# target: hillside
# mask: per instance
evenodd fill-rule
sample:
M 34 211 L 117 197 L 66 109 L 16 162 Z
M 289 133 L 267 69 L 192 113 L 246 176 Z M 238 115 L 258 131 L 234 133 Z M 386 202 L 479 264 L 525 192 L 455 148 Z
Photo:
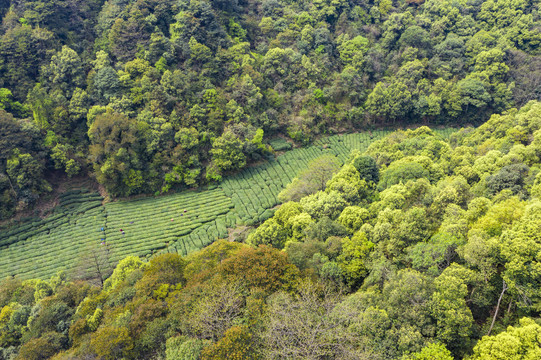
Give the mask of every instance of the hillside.
M 17 276 L 22 279 L 38 278 L 46 280 L 62 269 L 71 273 L 77 270 L 78 276 L 93 278 L 98 277 L 95 264 L 82 260 L 94 252 L 103 252 L 103 246 L 108 250 L 106 258 L 109 268 L 128 255 L 150 258 L 155 253 L 170 252 L 186 255 L 219 239 L 228 237 L 228 230 L 241 226 L 256 224 L 272 216 L 275 205 L 279 204 L 278 194 L 294 178 L 305 169 L 310 161 L 322 156 L 331 154 L 342 162 L 347 160 L 352 150 L 364 150 L 373 142 L 389 132 L 375 131 L 369 134 L 363 133 L 334 136 L 322 139 L 310 147 L 291 150 L 276 158 L 240 172 L 208 190 L 186 191 L 175 194 L 102 204 L 103 197 L 84 188 L 70 190 L 60 195 L 60 205 L 45 219 L 32 219 L 15 226 L 6 227 L 0 231 L 0 277 Z M 444 138 L 448 138 L 454 129 L 437 130 Z
M 541 359 L 541 4 L 539 0 L 0 0 L 0 360 L 530 360 Z
M 270 151 L 268 140 L 280 135 L 306 145 L 319 135 L 349 132 L 391 124 L 404 126 L 410 123 L 450 125 L 480 124 L 491 115 L 539 98 L 541 73 L 539 3 L 532 0 L 501 1 L 431 0 L 332 0 L 311 1 L 261 0 L 180 1 L 171 0 L 4 0 L 0 6 L 0 109 L 0 212 L 0 219 L 32 207 L 38 199 L 52 189 L 49 180 L 55 171 L 94 177 L 112 197 L 159 193 L 208 184 L 266 157 Z
M 529 102 L 525 107 L 495 116 L 477 129 L 468 128 L 452 134 L 447 141 L 426 127 L 392 133 L 371 143 L 363 153 L 354 150 L 343 166 L 338 166 L 322 191 L 314 188 L 299 198 L 297 190 L 308 191 L 306 185 L 298 186 L 323 165 L 316 160 L 279 194 L 280 199 L 297 198 L 286 202 L 242 242 L 218 241 L 185 257 L 172 252 L 154 256 L 148 262 L 132 256 L 122 259 L 104 282 L 91 283 L 68 280 L 72 273 L 61 272 L 45 281 L 7 278 L 0 284 L 0 353 L 3 359 L 204 359 L 399 359 L 404 360 L 451 359 L 536 359 L 541 352 L 541 300 L 539 271 L 541 188 L 541 102 Z

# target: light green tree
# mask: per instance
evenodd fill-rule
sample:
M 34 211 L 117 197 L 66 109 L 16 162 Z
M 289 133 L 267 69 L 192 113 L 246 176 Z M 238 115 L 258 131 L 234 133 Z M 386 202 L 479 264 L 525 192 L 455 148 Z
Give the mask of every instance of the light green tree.
M 349 285 L 354 288 L 358 287 L 362 282 L 367 273 L 366 261 L 370 252 L 374 246 L 374 244 L 368 240 L 366 234 L 360 230 L 350 238 L 346 237 L 343 241 L 342 246 L 342 253 L 338 256 L 337 261 L 338 265 L 343 272 Z
M 541 358 L 541 326 L 532 319 L 528 318 L 522 318 L 519 322 L 519 326 L 509 326 L 506 331 L 494 336 L 484 336 L 473 349 L 474 354 L 472 355 L 471 360 L 531 360 Z
M 333 174 L 340 170 L 340 162 L 334 155 L 324 155 L 309 162 L 307 169 L 303 171 L 289 184 L 279 193 L 278 198 L 281 202 L 292 201 L 298 201 L 303 197 L 325 189 L 327 182 L 332 178 Z
M 243 141 L 237 137 L 232 131 L 226 131 L 219 137 L 214 140 L 212 148 L 210 152 L 212 156 L 213 163 L 220 172 L 236 170 L 246 166 L 246 158 L 242 150 L 243 148 Z

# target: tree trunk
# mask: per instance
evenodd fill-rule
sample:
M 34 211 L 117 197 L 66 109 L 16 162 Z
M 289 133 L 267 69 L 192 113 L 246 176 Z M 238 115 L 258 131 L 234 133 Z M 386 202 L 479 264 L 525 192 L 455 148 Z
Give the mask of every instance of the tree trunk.
M 492 330 L 497 316 L 499 311 L 501 301 L 505 292 L 508 288 L 506 282 L 503 280 L 502 292 L 501 293 L 498 300 L 497 305 L 491 325 L 487 334 L 487 336 L 490 335 L 490 334 Z

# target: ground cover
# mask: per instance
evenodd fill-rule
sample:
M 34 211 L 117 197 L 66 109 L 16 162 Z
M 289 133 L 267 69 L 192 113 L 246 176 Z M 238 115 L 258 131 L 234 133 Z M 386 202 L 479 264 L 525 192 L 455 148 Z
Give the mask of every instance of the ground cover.
M 313 145 L 288 151 L 264 163 L 247 168 L 233 176 L 225 178 L 219 185 L 195 191 L 187 191 L 163 196 L 113 202 L 102 205 L 102 196 L 85 188 L 69 190 L 60 196 L 59 206 L 46 219 L 29 219 L 9 228 L 0 228 L 0 277 L 16 275 L 24 279 L 35 278 L 49 278 L 61 269 L 69 269 L 89 255 L 89 251 L 105 244 L 110 250 L 110 261 L 115 262 L 129 255 L 148 257 L 160 252 L 176 252 L 185 255 L 204 247 L 220 238 L 227 237 L 228 229 L 241 225 L 254 225 L 272 216 L 279 202 L 277 197 L 281 190 L 312 160 L 322 155 L 333 154 L 343 162 L 347 160 L 352 150 L 364 151 L 373 141 L 387 135 L 389 131 L 380 130 L 368 132 L 330 136 L 315 141 Z M 453 129 L 435 130 L 445 138 L 449 137 Z M 287 146 L 278 141 L 284 150 Z

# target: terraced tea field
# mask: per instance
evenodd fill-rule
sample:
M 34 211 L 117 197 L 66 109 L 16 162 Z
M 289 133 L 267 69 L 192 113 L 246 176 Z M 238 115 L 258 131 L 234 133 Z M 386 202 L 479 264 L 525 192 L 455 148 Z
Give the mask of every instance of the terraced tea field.
M 60 269 L 70 269 L 92 250 L 106 244 L 110 250 L 110 260 L 115 262 L 129 255 L 148 257 L 161 252 L 175 252 L 186 255 L 228 235 L 228 229 L 240 225 L 251 225 L 273 216 L 273 209 L 279 202 L 276 195 L 301 171 L 305 169 L 310 161 L 324 154 L 332 154 L 345 161 L 353 149 L 365 150 L 371 142 L 387 135 L 390 131 L 375 131 L 371 133 L 360 133 L 332 136 L 316 141 L 312 146 L 288 151 L 272 160 L 243 170 L 234 176 L 227 178 L 218 186 L 196 191 L 190 191 L 158 197 L 148 197 L 134 200 L 113 202 L 103 205 L 101 196 L 84 189 L 72 190 L 61 195 L 60 204 L 47 219 L 36 219 L 8 229 L 0 229 L 0 278 L 10 275 L 19 275 L 22 279 L 37 278 L 48 279 Z M 447 139 L 454 129 L 446 129 L 437 132 Z
M 214 234 L 210 229 L 218 220 L 223 218 L 233 206 L 230 198 L 226 197 L 222 189 L 218 188 L 212 190 L 200 191 L 188 191 L 173 195 L 157 197 L 149 197 L 131 201 L 115 202 L 106 204 L 107 224 L 104 234 L 106 241 L 113 251 L 113 260 L 117 261 L 129 255 L 136 254 L 140 256 L 147 256 L 158 250 L 164 249 L 171 245 L 176 244 L 175 249 L 180 253 L 186 254 L 207 245 L 217 238 L 227 236 L 227 231 Z M 200 234 L 202 229 L 206 229 L 205 236 L 200 236 L 196 239 L 191 237 L 178 243 L 179 239 L 195 233 Z
M 74 260 L 78 259 L 79 254 L 84 253 L 91 241 L 99 242 L 97 230 L 104 226 L 106 222 L 105 210 L 102 205 L 102 199 L 99 194 L 84 192 L 78 190 L 61 195 L 60 204 L 48 218 L 27 223 L 9 230 L 0 229 L 0 276 L 18 275 L 22 278 L 48 278 L 56 273 L 59 269 L 72 267 Z M 91 238 L 89 233 L 97 233 L 96 239 Z

